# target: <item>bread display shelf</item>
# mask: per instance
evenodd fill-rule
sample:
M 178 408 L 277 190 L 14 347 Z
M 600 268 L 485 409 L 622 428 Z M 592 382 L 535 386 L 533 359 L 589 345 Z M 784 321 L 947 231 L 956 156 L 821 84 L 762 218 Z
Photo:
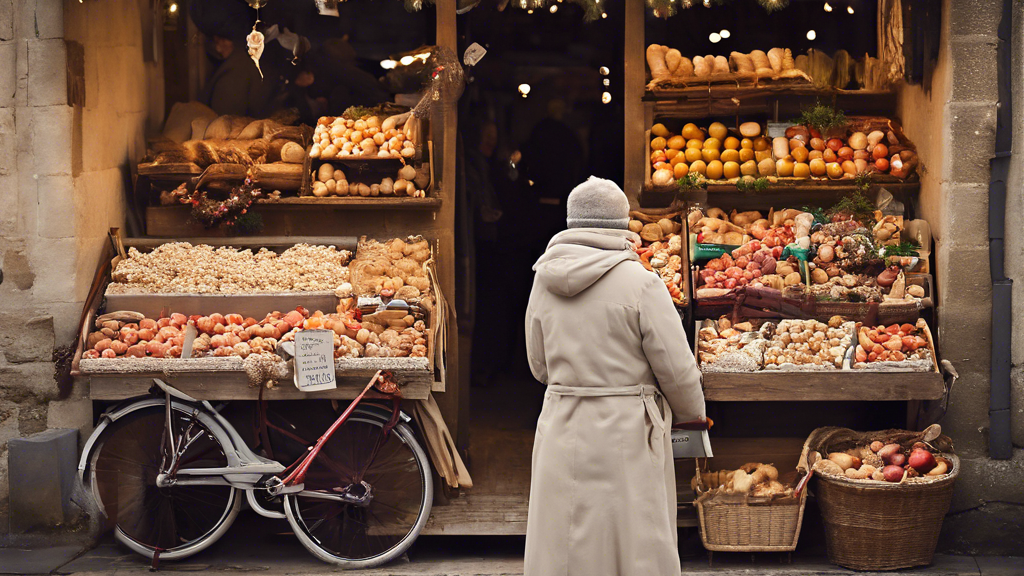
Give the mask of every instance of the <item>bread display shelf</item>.
M 644 96 L 645 106 L 651 107 L 655 117 L 696 118 L 742 114 L 774 114 L 776 102 L 780 118 L 800 115 L 802 108 L 813 105 L 818 101 L 828 102 L 837 107 L 846 110 L 855 110 L 862 113 L 881 113 L 890 112 L 895 108 L 896 92 L 885 91 L 819 89 L 808 85 L 780 84 L 738 85 L 732 84 L 708 84 L 668 90 L 646 91 Z
M 703 377 L 705 400 L 718 402 L 741 401 L 887 401 L 934 400 L 942 398 L 945 392 L 943 376 L 938 371 L 896 373 L 855 370 L 835 370 L 818 372 L 797 372 L 765 371 L 749 373 L 705 373 Z

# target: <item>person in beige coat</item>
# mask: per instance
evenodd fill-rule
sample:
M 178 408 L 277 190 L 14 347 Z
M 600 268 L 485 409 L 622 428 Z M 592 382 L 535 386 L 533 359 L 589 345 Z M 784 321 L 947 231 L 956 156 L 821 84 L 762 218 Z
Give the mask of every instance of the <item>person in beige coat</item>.
M 700 375 L 678 314 L 660 277 L 642 267 L 635 250 L 641 239 L 628 230 L 628 200 L 615 183 L 593 177 L 573 190 L 567 201 L 568 229 L 554 236 L 534 268 L 536 275 L 526 317 L 527 352 L 532 372 L 547 387 L 534 442 L 525 560 L 525 576 L 679 576 L 680 564 L 677 547 L 675 478 L 670 433 L 672 423 L 705 419 L 705 408 Z

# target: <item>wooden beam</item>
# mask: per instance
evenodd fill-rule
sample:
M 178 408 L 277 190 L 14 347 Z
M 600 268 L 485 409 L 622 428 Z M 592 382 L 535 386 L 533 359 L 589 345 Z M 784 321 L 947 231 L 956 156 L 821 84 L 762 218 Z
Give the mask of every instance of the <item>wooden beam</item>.
M 436 233 L 438 240 L 438 277 L 443 294 L 448 298 L 452 314 L 448 321 L 446 392 L 435 397 L 446 424 L 459 446 L 465 446 L 469 430 L 460 424 L 460 419 L 468 405 L 469 387 L 460 388 L 458 376 L 458 326 L 455 316 L 455 234 L 455 202 L 457 135 L 457 106 L 453 105 L 443 110 L 440 134 L 441 163 L 439 175 L 434 169 L 443 202 L 439 211 L 435 213 L 437 226 Z M 456 0 L 436 0 L 436 41 L 438 46 L 450 49 L 458 55 L 456 9 Z
M 624 63 L 624 90 L 623 97 L 625 130 L 624 153 L 625 168 L 624 173 L 624 189 L 634 210 L 638 205 L 637 198 L 644 180 L 646 149 L 644 142 L 645 125 L 643 96 L 645 88 L 645 39 L 644 18 L 645 3 L 640 0 L 625 2 Z

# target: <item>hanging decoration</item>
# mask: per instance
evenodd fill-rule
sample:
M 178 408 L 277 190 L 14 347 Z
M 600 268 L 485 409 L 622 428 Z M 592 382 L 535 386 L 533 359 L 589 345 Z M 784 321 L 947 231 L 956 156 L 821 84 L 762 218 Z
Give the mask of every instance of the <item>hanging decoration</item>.
M 256 20 L 251 33 L 246 37 L 248 53 L 259 71 L 262 79 L 263 75 L 260 65 L 260 59 L 264 50 L 264 35 L 257 30 L 257 26 L 260 21 Z
M 678 9 L 688 9 L 697 6 L 710 7 L 723 5 L 729 0 L 647 0 L 647 4 L 654 12 L 655 16 L 662 18 L 667 18 L 675 14 Z M 768 14 L 784 8 L 788 6 L 790 0 L 755 0 Z
M 209 198 L 205 189 L 198 186 L 190 193 L 188 183 L 183 183 L 177 188 L 171 192 L 171 196 L 182 204 L 191 206 L 191 218 L 207 228 L 213 228 L 224 222 L 229 226 L 235 226 L 238 218 L 246 214 L 253 203 L 264 194 L 262 190 L 254 185 L 250 171 L 245 180 L 241 185 L 231 188 L 227 198 L 223 200 L 217 200 Z
M 428 61 L 431 66 L 431 79 L 424 95 L 411 112 L 413 116 L 420 119 L 429 117 L 432 112 L 439 112 L 447 108 L 453 108 L 462 94 L 465 85 L 464 78 L 464 72 L 457 55 L 450 48 L 434 47 Z
M 503 0 L 499 5 L 499 11 L 503 10 L 506 5 L 511 5 L 514 7 L 530 12 L 543 10 L 549 12 L 549 6 L 558 3 L 571 3 L 580 6 L 584 12 L 584 21 L 591 22 L 606 16 L 602 6 L 610 0 Z

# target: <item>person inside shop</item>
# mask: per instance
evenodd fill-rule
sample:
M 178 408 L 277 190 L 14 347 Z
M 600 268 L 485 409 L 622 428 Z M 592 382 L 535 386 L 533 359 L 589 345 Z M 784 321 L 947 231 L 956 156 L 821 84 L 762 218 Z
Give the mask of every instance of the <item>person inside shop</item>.
M 592 177 L 572 190 L 567 200 L 567 229 L 555 235 L 534 267 L 536 273 L 525 322 L 528 358 L 533 375 L 547 387 L 535 435 L 525 555 L 525 576 L 677 576 L 681 569 L 677 548 L 676 491 L 670 432 L 672 422 L 705 421 L 706 415 L 700 375 L 677 311 L 660 277 L 643 268 L 635 251 L 641 239 L 628 229 L 629 203 L 623 191 L 612 181 Z

